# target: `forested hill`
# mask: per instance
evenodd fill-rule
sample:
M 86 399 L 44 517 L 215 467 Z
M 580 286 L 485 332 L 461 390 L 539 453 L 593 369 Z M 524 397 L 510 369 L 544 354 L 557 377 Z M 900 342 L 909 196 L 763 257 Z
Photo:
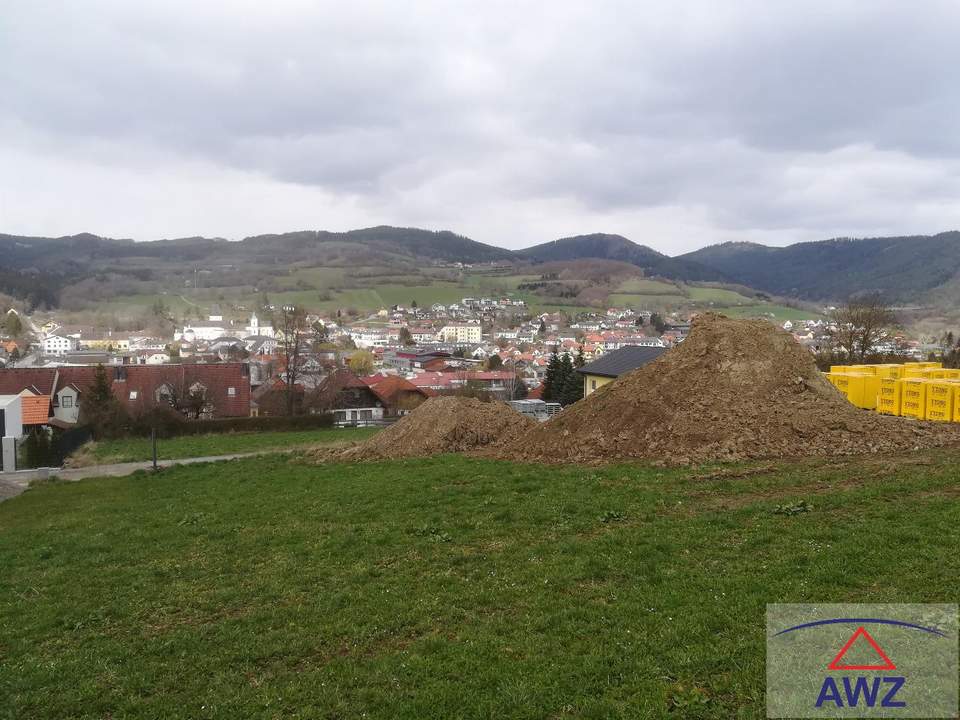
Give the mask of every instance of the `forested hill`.
M 736 282 L 774 294 L 811 300 L 840 301 L 859 293 L 879 292 L 893 302 L 937 301 L 937 289 L 949 284 L 960 276 L 960 232 L 951 231 L 935 235 L 852 239 L 845 238 L 803 243 L 777 248 L 750 243 L 728 243 L 707 247 L 684 255 L 679 258 L 712 268 Z
M 638 244 L 620 235 L 604 234 L 591 234 L 563 238 L 518 251 L 519 256 L 540 261 L 566 261 L 593 258 L 626 262 L 642 268 L 649 275 L 684 281 L 721 281 L 726 279 L 722 272 L 682 258 L 672 258 L 647 246 Z

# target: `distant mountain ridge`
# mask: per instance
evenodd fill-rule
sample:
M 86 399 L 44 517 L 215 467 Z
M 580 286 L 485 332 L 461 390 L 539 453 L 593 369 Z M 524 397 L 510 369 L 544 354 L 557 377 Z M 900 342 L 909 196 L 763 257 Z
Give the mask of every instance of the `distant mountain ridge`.
M 497 262 L 529 264 L 597 259 L 631 263 L 647 275 L 685 282 L 714 282 L 738 284 L 780 296 L 815 301 L 842 301 L 857 293 L 878 292 L 895 302 L 937 302 L 946 297 L 960 300 L 960 231 L 949 231 L 937 235 L 827 240 L 777 247 L 742 242 L 722 243 L 672 258 L 620 235 L 599 233 L 567 237 L 515 251 L 479 242 L 449 231 L 379 226 L 343 232 L 311 230 L 252 236 L 236 242 L 218 238 L 193 237 L 144 242 L 106 238 L 87 233 L 58 238 L 0 235 L 0 291 L 36 305 L 57 306 L 60 287 L 94 277 L 128 277 L 139 282 L 161 282 L 173 277 L 181 281 L 194 267 L 275 268 L 274 273 L 294 264 L 349 267 L 380 266 L 404 270 L 442 262 L 471 264 Z
M 676 280 L 695 281 L 722 281 L 727 279 L 722 272 L 690 260 L 670 257 L 647 246 L 638 244 L 620 235 L 597 233 L 563 238 L 524 249 L 516 253 L 522 257 L 540 261 L 566 261 L 589 258 L 612 260 L 627 262 L 642 268 L 649 275 L 656 275 Z
M 715 269 L 738 283 L 776 294 L 810 300 L 841 301 L 853 295 L 878 292 L 892 302 L 937 301 L 936 290 L 960 278 L 960 231 L 949 231 L 930 236 L 908 236 L 856 239 L 844 238 L 800 243 L 784 247 L 771 247 L 750 243 L 727 243 L 710 246 L 679 257 Z

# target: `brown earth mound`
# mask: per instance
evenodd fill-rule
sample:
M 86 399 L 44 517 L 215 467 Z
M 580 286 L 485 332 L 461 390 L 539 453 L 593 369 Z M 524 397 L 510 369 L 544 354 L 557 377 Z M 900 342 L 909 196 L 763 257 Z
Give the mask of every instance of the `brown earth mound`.
M 487 456 L 526 461 L 592 463 L 627 459 L 655 459 L 678 465 L 698 461 L 819 455 L 846 455 L 937 446 L 960 442 L 960 427 L 884 416 L 854 407 L 817 371 L 811 354 L 785 332 L 762 320 L 735 320 L 709 313 L 696 319 L 687 340 L 655 361 L 614 381 L 545 424 L 480 453 Z
M 536 421 L 522 415 L 502 402 L 483 402 L 474 398 L 448 397 L 436 397 L 429 399 L 408 415 L 368 440 L 354 447 L 341 451 L 335 456 L 337 460 L 375 460 L 422 456 L 471 450 L 507 441 L 528 433 L 537 426 Z M 332 459 L 328 454 L 322 459 Z

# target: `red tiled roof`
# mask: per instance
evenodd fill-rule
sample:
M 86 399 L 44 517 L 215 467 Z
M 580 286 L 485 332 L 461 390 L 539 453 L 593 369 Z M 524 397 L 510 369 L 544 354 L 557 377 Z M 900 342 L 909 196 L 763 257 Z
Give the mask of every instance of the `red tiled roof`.
M 54 368 L 12 368 L 0 370 L 0 394 L 16 395 L 25 389 L 35 390 L 38 394 L 50 397 L 58 371 Z
M 407 393 L 416 393 L 421 395 L 427 397 L 423 390 L 404 378 L 396 377 L 389 377 L 374 385 L 371 388 L 375 395 L 381 399 L 385 405 L 390 406 L 394 405 L 402 394 Z
M 208 402 L 212 404 L 216 417 L 244 417 L 249 415 L 250 395 L 249 375 L 243 363 L 105 366 L 114 395 L 134 414 L 147 410 L 156 403 L 156 391 L 164 382 L 185 398 L 191 386 L 198 382 L 205 387 Z M 31 369 L 23 368 L 0 370 L 0 394 L 18 394 L 25 389 L 34 387 L 39 394 L 47 396 L 71 385 L 84 394 L 93 384 L 97 368 L 93 366 Z M 232 386 L 234 394 L 228 392 Z
M 43 425 L 47 423 L 50 415 L 50 398 L 46 395 L 38 395 L 34 396 L 21 396 L 22 412 L 22 425 Z
M 186 397 L 193 385 L 198 383 L 204 387 L 206 400 L 213 406 L 213 414 L 217 417 L 245 417 L 250 415 L 250 379 L 244 363 L 212 363 L 210 364 L 146 365 L 120 366 L 106 369 L 114 375 L 112 387 L 115 395 L 124 402 L 131 412 L 145 411 L 156 403 L 156 390 L 166 383 L 181 397 Z M 233 388 L 233 395 L 228 391 Z

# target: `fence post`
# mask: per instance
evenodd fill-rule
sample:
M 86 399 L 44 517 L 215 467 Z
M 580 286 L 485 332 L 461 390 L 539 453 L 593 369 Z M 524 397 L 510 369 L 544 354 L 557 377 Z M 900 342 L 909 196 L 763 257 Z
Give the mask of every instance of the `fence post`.
M 154 472 L 158 471 L 157 458 L 157 441 L 156 428 L 152 426 L 151 431 L 152 457 L 152 467 Z

